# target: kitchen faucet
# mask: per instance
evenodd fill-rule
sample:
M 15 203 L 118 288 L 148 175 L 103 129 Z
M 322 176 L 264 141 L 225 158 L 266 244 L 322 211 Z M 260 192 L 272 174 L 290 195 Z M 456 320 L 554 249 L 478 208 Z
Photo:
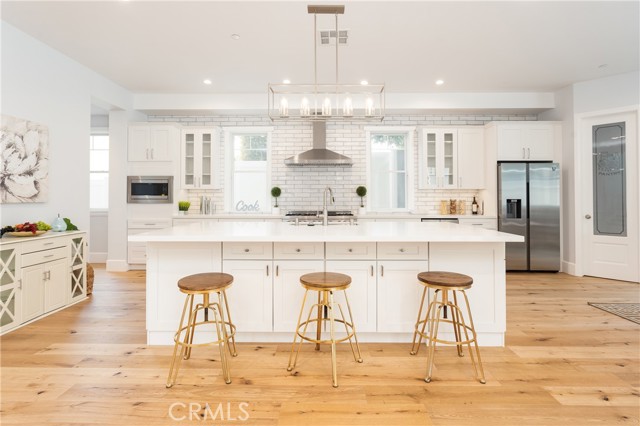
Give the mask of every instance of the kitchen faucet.
M 334 204 L 335 200 L 334 198 L 332 189 L 328 186 L 327 186 L 324 191 L 323 196 L 323 226 L 327 226 L 328 225 L 328 221 L 327 200 L 327 192 L 329 193 L 330 199 L 330 204 Z

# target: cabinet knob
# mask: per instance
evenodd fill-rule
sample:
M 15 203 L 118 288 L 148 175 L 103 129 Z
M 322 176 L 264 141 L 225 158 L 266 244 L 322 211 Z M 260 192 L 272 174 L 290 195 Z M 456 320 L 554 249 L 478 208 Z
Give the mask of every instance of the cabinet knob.
M 301 251 L 300 247 L 299 249 L 298 247 L 295 251 L 298 253 L 302 252 Z
M 245 248 L 244 251 L 246 253 L 248 253 L 250 250 L 251 249 Z
M 405 250 L 404 248 L 400 248 L 399 250 L 402 254 L 403 252 L 404 254 Z
M 593 217 L 589 214 L 586 214 L 585 217 L 585 219 L 590 219 Z
M 353 251 L 353 249 L 349 248 L 348 251 L 350 253 L 354 252 Z

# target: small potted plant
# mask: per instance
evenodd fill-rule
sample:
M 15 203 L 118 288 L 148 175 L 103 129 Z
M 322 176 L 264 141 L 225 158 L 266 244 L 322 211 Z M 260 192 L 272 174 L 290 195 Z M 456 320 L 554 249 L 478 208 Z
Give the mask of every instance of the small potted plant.
M 184 215 L 185 215 L 189 208 L 191 204 L 189 201 L 179 201 L 178 204 L 179 214 Z
M 272 211 L 273 214 L 278 215 L 280 214 L 280 211 L 278 203 L 278 198 L 281 194 L 282 192 L 280 188 L 276 186 L 274 186 L 271 190 L 271 195 L 275 200 L 275 202 Z
M 365 186 L 358 186 L 356 189 L 356 193 L 361 199 L 360 204 L 359 215 L 361 215 L 365 214 L 366 210 L 364 203 L 364 198 L 367 194 L 367 190 Z

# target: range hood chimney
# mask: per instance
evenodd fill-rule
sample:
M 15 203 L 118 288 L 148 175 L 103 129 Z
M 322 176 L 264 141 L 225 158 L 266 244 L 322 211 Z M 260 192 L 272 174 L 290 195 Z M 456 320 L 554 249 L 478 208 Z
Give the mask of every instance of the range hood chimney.
M 285 165 L 292 166 L 330 166 L 349 167 L 353 165 L 353 162 L 350 158 L 330 150 L 326 149 L 326 121 L 313 121 L 313 149 L 301 153 L 285 159 Z

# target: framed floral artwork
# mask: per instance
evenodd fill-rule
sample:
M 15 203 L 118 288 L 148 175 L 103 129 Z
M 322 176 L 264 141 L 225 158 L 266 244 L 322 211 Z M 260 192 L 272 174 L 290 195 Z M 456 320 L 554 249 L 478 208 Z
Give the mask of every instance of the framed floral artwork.
M 0 203 L 23 203 L 46 202 L 48 198 L 49 187 L 48 182 L 49 135 L 47 126 L 24 119 L 2 115 L 0 131 Z

